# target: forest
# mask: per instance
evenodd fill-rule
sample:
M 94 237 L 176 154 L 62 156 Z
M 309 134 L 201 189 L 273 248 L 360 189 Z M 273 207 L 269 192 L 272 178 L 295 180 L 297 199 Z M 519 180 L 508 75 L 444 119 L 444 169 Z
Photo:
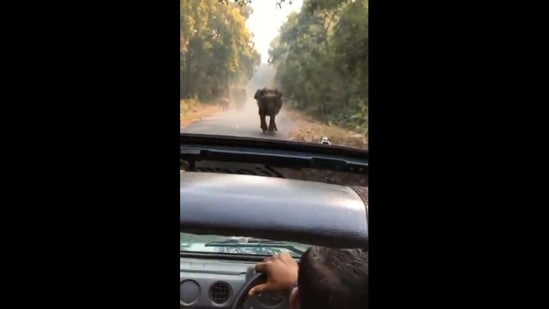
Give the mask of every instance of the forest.
M 246 84 L 252 77 L 255 69 L 260 63 L 260 55 L 254 48 L 252 36 L 246 25 L 246 20 L 251 12 L 251 7 L 234 3 L 227 4 L 221 3 L 217 0 L 180 0 L 180 99 L 194 99 L 208 101 L 216 98 L 226 93 L 231 85 Z
M 368 119 L 368 0 L 304 0 L 300 11 L 291 14 L 281 28 L 278 36 L 272 41 L 269 52 L 269 59 L 262 59 L 254 48 L 252 35 L 246 27 L 246 20 L 253 12 L 248 0 L 205 0 L 201 1 L 181 0 L 181 6 L 181 98 L 196 98 L 200 100 L 209 100 L 225 92 L 233 85 L 245 85 L 254 75 L 262 60 L 273 70 L 274 83 L 284 94 L 285 104 L 327 123 L 333 123 L 344 127 L 367 132 Z M 292 5 L 291 1 L 261 0 L 275 2 L 279 5 Z

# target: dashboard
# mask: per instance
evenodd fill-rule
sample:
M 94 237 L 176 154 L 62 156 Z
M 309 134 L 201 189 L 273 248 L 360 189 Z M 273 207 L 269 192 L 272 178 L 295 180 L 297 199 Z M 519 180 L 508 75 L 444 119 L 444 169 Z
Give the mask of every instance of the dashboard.
M 236 295 L 244 285 L 254 274 L 254 265 L 258 262 L 243 261 L 217 260 L 181 257 L 180 262 L 180 308 L 194 308 L 198 309 L 215 308 L 232 308 L 233 304 L 236 300 Z M 288 299 L 288 291 L 280 291 L 282 292 L 264 293 L 259 294 L 256 296 L 248 297 L 236 308 L 249 309 L 285 309 L 289 308 Z

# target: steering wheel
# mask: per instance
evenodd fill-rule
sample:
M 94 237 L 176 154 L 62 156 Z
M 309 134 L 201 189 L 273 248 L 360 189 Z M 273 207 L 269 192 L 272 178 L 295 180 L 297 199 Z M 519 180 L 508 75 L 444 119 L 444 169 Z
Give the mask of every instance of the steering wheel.
M 267 277 L 265 274 L 255 272 L 250 278 L 241 288 L 235 296 L 231 309 L 240 309 L 245 300 L 248 295 L 249 290 L 256 285 L 263 283 L 267 281 Z M 257 296 L 253 296 L 248 299 L 248 306 L 246 307 L 253 308 L 268 308 L 265 304 L 260 303 L 257 298 Z M 284 295 L 286 299 L 276 306 L 280 308 L 280 306 L 288 302 L 289 292 L 288 295 Z

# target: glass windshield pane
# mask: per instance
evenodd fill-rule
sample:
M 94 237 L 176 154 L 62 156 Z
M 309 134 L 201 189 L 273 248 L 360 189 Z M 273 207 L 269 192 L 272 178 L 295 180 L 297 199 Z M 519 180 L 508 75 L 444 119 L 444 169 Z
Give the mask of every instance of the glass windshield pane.
M 252 255 L 269 256 L 280 253 L 286 252 L 298 258 L 311 246 L 294 242 L 276 241 L 248 237 L 232 236 L 204 235 L 199 235 L 187 233 L 180 233 L 180 250 L 184 252 L 212 253 L 233 254 L 241 254 Z
M 181 132 L 290 140 L 302 143 L 328 143 L 363 149 L 368 149 L 368 0 L 295 0 L 282 2 L 277 0 L 239 1 L 200 0 L 180 0 L 180 108 Z

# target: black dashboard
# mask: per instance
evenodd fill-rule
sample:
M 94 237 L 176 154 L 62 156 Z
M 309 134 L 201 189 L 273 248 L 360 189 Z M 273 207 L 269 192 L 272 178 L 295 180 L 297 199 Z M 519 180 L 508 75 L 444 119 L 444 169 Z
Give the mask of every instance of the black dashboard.
M 258 262 L 246 261 L 218 260 L 182 257 L 180 260 L 180 308 L 195 308 L 199 309 L 212 308 L 232 308 L 236 299 L 237 294 L 250 279 L 254 274 L 254 265 Z M 289 291 L 280 291 L 282 292 L 264 293 L 251 297 L 246 297 L 244 301 L 235 308 L 247 309 L 284 309 L 289 308 L 288 303 L 288 295 Z

